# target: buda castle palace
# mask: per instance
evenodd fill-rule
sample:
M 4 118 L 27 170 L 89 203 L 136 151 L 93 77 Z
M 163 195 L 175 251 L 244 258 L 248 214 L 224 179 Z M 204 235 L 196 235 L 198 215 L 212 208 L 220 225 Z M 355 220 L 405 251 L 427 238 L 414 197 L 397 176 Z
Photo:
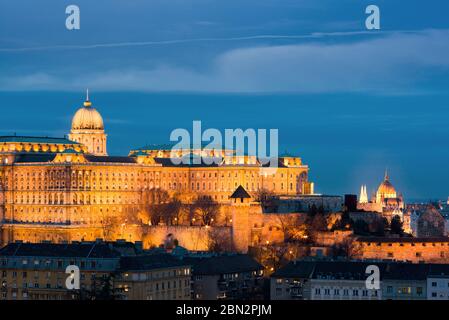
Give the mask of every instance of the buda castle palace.
M 189 154 L 205 157 L 216 157 L 218 151 L 225 155 L 220 163 L 206 164 L 206 160 L 198 164 L 176 164 L 171 158 L 184 156 L 185 149 L 178 152 L 170 146 L 148 146 L 130 151 L 129 156 L 109 156 L 107 152 L 107 138 L 102 117 L 87 97 L 83 106 L 74 114 L 71 130 L 66 138 L 56 138 L 25 136 L 0 136 L 0 246 L 15 241 L 33 242 L 48 241 L 58 243 L 66 241 L 90 241 L 104 237 L 104 227 L 112 217 L 120 217 L 120 225 L 124 225 L 132 217 L 137 217 L 146 209 L 150 190 L 162 189 L 171 194 L 182 194 L 185 201 L 191 201 L 200 195 L 206 195 L 223 205 L 230 203 L 230 197 L 240 185 L 251 195 L 261 190 L 267 190 L 277 195 L 290 196 L 313 194 L 313 183 L 308 181 L 308 166 L 303 164 L 300 158 L 292 156 L 279 157 L 279 168 L 273 173 L 254 156 L 239 156 L 234 152 L 192 147 Z M 135 238 L 128 240 L 139 241 Z

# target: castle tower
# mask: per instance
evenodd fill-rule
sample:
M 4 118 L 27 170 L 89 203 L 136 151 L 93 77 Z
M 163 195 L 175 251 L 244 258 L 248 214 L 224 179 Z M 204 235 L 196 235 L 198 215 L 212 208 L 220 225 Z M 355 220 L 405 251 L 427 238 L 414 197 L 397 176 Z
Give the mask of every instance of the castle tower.
M 251 197 L 245 189 L 241 186 L 239 186 L 230 197 L 231 201 L 232 223 L 232 239 L 234 247 L 237 252 L 243 253 L 247 253 L 250 243 L 251 231 L 249 217 L 250 213 L 250 209 Z
M 96 109 L 92 107 L 92 103 L 89 99 L 89 94 L 87 89 L 86 100 L 82 108 L 79 109 L 75 114 L 72 121 L 72 126 L 70 134 L 68 136 L 70 140 L 84 144 L 87 148 L 90 154 L 103 156 L 107 154 L 106 146 L 107 140 L 107 135 L 105 134 L 103 120 L 101 115 Z

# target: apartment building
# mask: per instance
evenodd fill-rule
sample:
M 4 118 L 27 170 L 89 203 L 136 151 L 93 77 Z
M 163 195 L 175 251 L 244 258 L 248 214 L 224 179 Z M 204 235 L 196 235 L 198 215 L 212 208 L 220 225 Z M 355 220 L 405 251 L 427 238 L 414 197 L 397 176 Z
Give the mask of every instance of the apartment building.
M 293 300 L 297 299 L 308 300 L 423 300 L 432 298 L 449 299 L 449 277 L 449 264 L 416 264 L 400 262 L 382 261 L 338 261 L 298 260 L 290 263 L 273 274 L 270 283 L 270 295 L 272 300 Z M 367 286 L 366 282 L 371 273 L 366 271 L 369 266 L 376 266 L 379 271 L 379 288 L 374 288 Z
M 221 255 L 205 257 L 186 257 L 182 260 L 192 266 L 193 278 L 193 299 L 198 300 L 234 300 L 263 299 L 263 294 L 262 290 L 263 282 L 263 266 L 261 265 L 248 255 L 240 254 Z
M 0 249 L 0 300 L 56 300 L 101 299 L 156 300 L 160 299 L 167 300 L 190 299 L 191 277 L 191 270 L 189 265 L 168 254 L 154 254 L 142 251 L 139 245 L 122 241 L 116 242 L 104 242 L 99 240 L 94 242 L 76 242 L 59 244 L 47 243 L 12 243 Z M 70 276 L 66 272 L 66 267 L 75 265 L 79 268 L 80 289 L 69 290 L 66 285 L 66 279 Z

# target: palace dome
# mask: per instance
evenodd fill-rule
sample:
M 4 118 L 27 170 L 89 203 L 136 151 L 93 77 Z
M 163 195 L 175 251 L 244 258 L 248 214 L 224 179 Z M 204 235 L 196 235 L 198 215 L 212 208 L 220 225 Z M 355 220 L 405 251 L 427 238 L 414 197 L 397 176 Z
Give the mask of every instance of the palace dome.
M 72 130 L 82 130 L 86 129 L 95 130 L 104 130 L 104 126 L 103 119 L 99 112 L 94 108 L 92 107 L 91 103 L 88 99 L 84 102 L 84 106 L 77 111 L 74 116 L 72 120 Z

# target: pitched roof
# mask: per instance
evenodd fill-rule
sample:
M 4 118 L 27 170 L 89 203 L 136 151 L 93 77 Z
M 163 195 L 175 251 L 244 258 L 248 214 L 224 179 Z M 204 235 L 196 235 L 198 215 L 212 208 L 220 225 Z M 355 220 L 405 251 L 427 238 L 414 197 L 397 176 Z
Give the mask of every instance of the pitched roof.
M 275 277 L 296 278 L 310 278 L 315 268 L 315 263 L 311 262 L 308 262 L 304 261 L 299 264 L 299 263 L 294 261 L 294 262 L 289 263 L 282 268 L 278 270 L 274 273 L 273 272 L 272 277 L 277 278 Z
M 66 138 L 45 137 L 25 136 L 0 136 L 0 143 L 5 142 L 19 142 L 40 143 L 62 144 L 69 144 L 76 145 L 80 144 L 80 143 L 72 141 Z
M 292 262 L 275 272 L 271 277 L 278 278 L 284 277 L 289 278 L 328 279 L 355 280 L 366 280 L 366 268 L 370 265 L 375 265 L 379 267 L 381 279 L 404 280 L 424 280 L 430 275 L 441 276 L 445 276 L 449 275 L 449 264 L 417 264 L 398 262 L 377 262 L 368 261 L 364 262 L 358 261 L 300 261 Z
M 251 198 L 251 197 L 247 191 L 240 185 L 234 192 L 230 197 L 231 198 Z
M 135 149 L 136 151 L 139 150 L 158 150 L 156 151 L 163 150 L 171 150 L 176 146 L 175 150 L 179 150 L 181 149 L 185 150 L 192 149 L 218 149 L 227 150 L 223 144 L 223 146 L 219 144 L 212 144 L 211 146 L 209 142 L 201 142 L 201 144 L 189 144 L 178 146 L 176 145 L 178 144 L 151 144 Z
M 174 144 L 151 144 L 138 148 L 134 150 L 171 150 L 174 146 Z
M 287 168 L 287 167 L 281 159 L 278 159 L 278 162 L 277 167 L 280 168 Z M 268 161 L 267 162 L 265 158 L 264 161 L 265 159 L 264 164 L 263 162 L 262 167 L 271 167 L 272 163 Z
M 136 161 L 135 157 L 121 156 L 103 156 L 89 155 L 85 155 L 85 157 L 89 162 L 106 163 L 136 163 Z
M 158 164 L 160 164 L 165 167 L 217 167 L 218 165 L 216 161 L 210 161 L 213 163 L 207 163 L 205 162 L 203 157 L 198 156 L 199 162 L 200 163 L 195 163 L 194 158 L 196 156 L 191 156 L 188 162 L 186 163 L 181 162 L 180 164 L 177 164 L 172 161 L 172 158 L 154 158 L 155 162 Z
M 148 156 L 148 153 L 145 152 L 141 150 L 138 150 L 138 151 L 131 154 L 130 156 Z
M 415 237 L 390 238 L 386 237 L 359 237 L 358 236 L 357 241 L 363 242 L 380 243 L 426 243 L 445 242 L 449 242 L 449 237 L 423 237 L 419 238 Z
M 77 154 L 82 152 L 78 152 L 71 148 L 68 148 L 66 149 L 61 153 L 66 154 Z
M 129 271 L 140 270 L 148 270 L 164 268 L 184 266 L 189 266 L 189 263 L 178 258 L 170 254 L 163 253 L 165 254 L 152 254 L 136 256 L 132 256 L 122 257 L 120 261 L 120 269 Z
M 53 160 L 55 158 L 56 154 L 52 153 L 43 153 L 39 154 L 20 154 L 15 158 L 15 162 L 18 163 L 24 163 L 43 162 L 49 162 Z
M 0 250 L 0 256 L 36 257 L 71 257 L 94 258 L 112 258 L 120 256 L 112 247 L 105 243 L 88 242 L 90 243 L 75 243 L 65 244 L 43 243 L 11 243 L 1 249 Z
M 247 272 L 262 270 L 263 266 L 261 265 L 248 255 L 242 254 L 236 254 L 232 255 L 223 255 L 208 257 L 186 257 L 182 260 L 192 265 L 194 275 L 210 275 L 225 274 Z
M 117 156 L 101 156 L 89 155 L 85 154 L 84 156 L 89 162 L 96 163 L 128 163 L 132 164 L 136 163 L 135 157 Z M 17 156 L 15 162 L 18 163 L 23 163 L 44 162 L 51 162 L 55 158 L 56 154 L 54 153 L 43 153 L 41 154 L 21 154 Z M 69 151 L 63 153 L 77 153 L 74 151 Z

